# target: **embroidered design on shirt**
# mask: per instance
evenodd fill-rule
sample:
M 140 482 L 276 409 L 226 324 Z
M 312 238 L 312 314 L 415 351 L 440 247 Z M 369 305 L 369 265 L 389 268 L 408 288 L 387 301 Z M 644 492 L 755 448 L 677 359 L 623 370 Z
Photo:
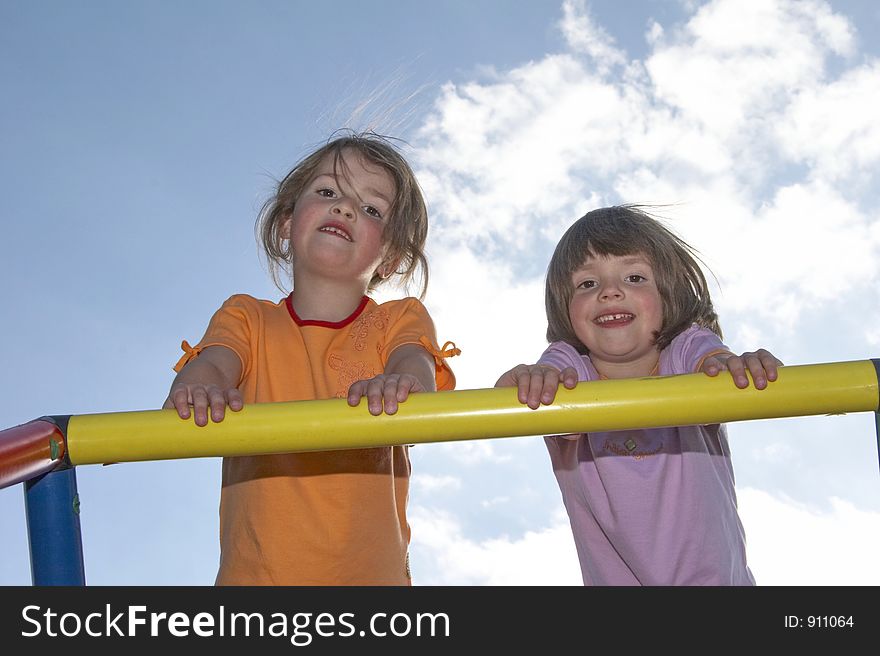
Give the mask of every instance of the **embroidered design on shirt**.
M 328 364 L 331 369 L 338 372 L 337 379 L 337 389 L 334 396 L 338 398 L 343 398 L 347 396 L 348 390 L 353 383 L 359 380 L 363 380 L 374 377 L 377 374 L 363 362 L 354 362 L 345 360 L 337 355 L 331 354 L 328 358 Z
M 657 448 L 651 451 L 641 451 L 637 450 L 637 444 L 631 437 L 624 442 L 622 446 L 607 438 L 603 446 L 604 449 L 616 455 L 625 456 L 630 456 L 637 460 L 640 460 L 658 453 L 662 450 L 663 446 L 662 441 Z
M 372 328 L 382 333 L 386 332 L 389 321 L 390 313 L 386 310 L 381 308 L 358 318 L 352 325 L 349 336 L 354 342 L 354 348 L 359 351 L 364 350 L 367 336 Z

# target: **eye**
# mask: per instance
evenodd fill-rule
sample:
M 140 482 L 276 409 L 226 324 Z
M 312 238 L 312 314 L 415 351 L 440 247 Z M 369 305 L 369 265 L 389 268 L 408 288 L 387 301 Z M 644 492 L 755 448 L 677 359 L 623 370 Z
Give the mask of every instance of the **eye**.
M 363 206 L 363 211 L 368 215 L 374 218 L 378 219 L 382 219 L 382 213 L 376 208 L 369 205 Z
M 585 280 L 575 285 L 576 289 L 592 289 L 597 285 L 597 281 L 593 280 Z
M 625 277 L 626 282 L 637 283 L 644 282 L 648 279 L 639 274 L 631 274 Z
M 320 188 L 316 190 L 317 194 L 325 198 L 335 198 L 336 193 L 333 189 L 329 188 Z

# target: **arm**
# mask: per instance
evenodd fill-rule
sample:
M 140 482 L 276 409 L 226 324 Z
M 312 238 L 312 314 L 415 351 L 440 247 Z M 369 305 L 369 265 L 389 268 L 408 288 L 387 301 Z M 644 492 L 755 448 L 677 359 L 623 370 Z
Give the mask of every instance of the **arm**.
M 207 411 L 210 407 L 212 421 L 218 422 L 223 420 L 227 403 L 234 412 L 243 408 L 243 399 L 237 387 L 242 373 L 241 361 L 234 351 L 224 346 L 207 346 L 197 357 L 191 360 L 182 368 L 173 381 L 169 394 L 162 407 L 176 409 L 179 416 L 183 419 L 189 419 L 191 405 L 196 425 L 205 426 L 208 421 Z
M 390 354 L 383 373 L 372 378 L 355 382 L 349 389 L 347 400 L 350 406 L 357 406 L 361 398 L 366 396 L 370 413 L 379 416 L 384 410 L 388 415 L 397 413 L 398 404 L 405 401 L 411 392 L 436 391 L 436 386 L 434 357 L 422 346 L 410 343 L 399 346 Z
M 540 404 L 550 405 L 554 400 L 560 382 L 568 389 L 572 389 L 577 385 L 578 379 L 576 371 L 573 367 L 566 367 L 561 371 L 552 366 L 539 364 L 530 365 L 520 364 L 503 374 L 495 384 L 495 388 L 516 386 L 518 390 L 518 401 L 533 409 L 537 409 Z
M 751 373 L 756 389 L 760 390 L 766 388 L 769 382 L 775 381 L 778 375 L 777 368 L 784 364 L 764 348 L 754 352 L 745 352 L 740 357 L 729 352 L 712 354 L 705 358 L 699 367 L 699 371 L 714 377 L 721 371 L 729 370 L 737 387 L 743 389 L 748 387 L 749 379 L 745 372 L 746 368 Z

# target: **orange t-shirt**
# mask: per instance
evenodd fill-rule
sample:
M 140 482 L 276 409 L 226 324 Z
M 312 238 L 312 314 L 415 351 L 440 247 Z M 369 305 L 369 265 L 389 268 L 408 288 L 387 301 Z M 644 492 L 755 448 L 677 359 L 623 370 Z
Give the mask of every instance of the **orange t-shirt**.
M 410 585 L 407 551 L 410 535 L 406 514 L 410 465 L 406 446 L 224 458 L 220 510 L 220 563 L 216 585 Z M 341 322 L 305 321 L 296 316 L 289 298 L 275 303 L 240 294 L 230 297 L 214 315 L 203 338 L 189 356 L 210 345 L 223 345 L 233 350 L 241 359 L 243 373 L 239 386 L 245 403 L 344 398 L 351 383 L 383 373 L 389 354 L 400 345 L 415 343 L 429 346 L 437 364 L 437 390 L 454 389 L 455 379 L 437 345 L 433 322 L 424 306 L 415 297 L 378 304 L 366 297 L 352 315 Z

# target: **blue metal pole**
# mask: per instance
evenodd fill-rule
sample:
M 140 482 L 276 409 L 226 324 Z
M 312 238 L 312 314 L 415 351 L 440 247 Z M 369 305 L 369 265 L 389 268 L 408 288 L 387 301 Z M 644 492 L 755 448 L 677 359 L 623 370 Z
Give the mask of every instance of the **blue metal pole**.
M 79 500 L 74 467 L 49 472 L 25 482 L 25 501 L 31 560 L 32 581 L 34 586 L 85 586 L 85 577 L 79 508 Z

